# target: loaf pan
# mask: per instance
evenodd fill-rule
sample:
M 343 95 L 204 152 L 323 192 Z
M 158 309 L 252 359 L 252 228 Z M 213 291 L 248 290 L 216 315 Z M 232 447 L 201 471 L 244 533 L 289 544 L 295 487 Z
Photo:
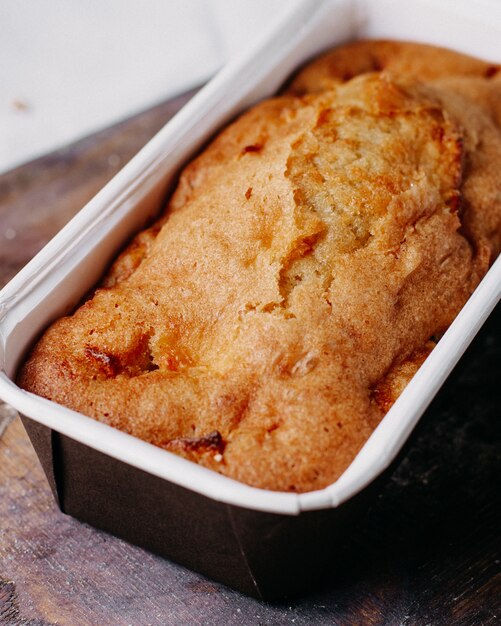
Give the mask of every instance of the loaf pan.
M 416 423 L 501 296 L 501 259 L 497 260 L 441 340 L 343 475 L 327 488 L 304 494 L 273 492 L 244 485 L 57 404 L 21 390 L 14 382 L 16 369 L 33 340 L 55 318 L 71 311 L 96 281 L 125 241 L 159 211 L 180 168 L 222 125 L 251 104 L 275 92 L 297 66 L 324 49 L 363 37 L 419 41 L 451 48 L 494 62 L 501 62 L 501 5 L 495 0 L 478 1 L 377 0 L 362 2 L 343 0 L 305 0 L 288 3 L 289 12 L 267 27 L 258 41 L 225 68 L 183 108 L 102 191 L 0 292 L 0 396 L 19 411 L 61 511 L 176 561 L 257 598 L 275 599 L 300 592 L 328 562 L 332 568 L 350 538 L 355 519 L 359 521 L 395 462 Z

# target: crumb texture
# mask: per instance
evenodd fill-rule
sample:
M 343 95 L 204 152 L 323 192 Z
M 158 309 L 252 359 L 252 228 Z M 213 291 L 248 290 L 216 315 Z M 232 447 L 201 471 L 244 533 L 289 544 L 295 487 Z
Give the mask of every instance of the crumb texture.
M 183 171 L 177 188 L 157 224 L 142 233 L 122 252 L 97 290 L 73 315 L 55 321 L 34 347 L 18 374 L 22 387 L 250 485 L 276 490 L 304 492 L 328 486 L 344 471 L 467 300 L 497 254 L 501 244 L 501 88 L 497 66 L 437 48 L 392 42 L 361 42 L 327 53 L 296 74 L 283 94 L 257 105 L 228 127 Z

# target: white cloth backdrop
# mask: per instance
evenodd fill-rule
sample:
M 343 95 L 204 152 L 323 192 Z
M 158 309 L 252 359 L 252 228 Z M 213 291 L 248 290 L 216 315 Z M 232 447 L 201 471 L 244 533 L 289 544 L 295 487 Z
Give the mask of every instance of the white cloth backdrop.
M 0 0 L 0 173 L 122 119 L 206 80 L 228 59 L 239 52 L 263 27 L 287 8 L 288 0 Z

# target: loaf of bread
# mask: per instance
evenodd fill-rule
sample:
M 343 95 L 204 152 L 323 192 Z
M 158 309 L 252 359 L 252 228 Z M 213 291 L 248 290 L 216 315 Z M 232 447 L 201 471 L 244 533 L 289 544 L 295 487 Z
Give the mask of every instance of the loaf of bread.
M 232 123 L 182 172 L 179 183 L 158 222 L 135 237 L 88 300 L 71 315 L 53 323 L 30 352 L 19 373 L 20 386 L 249 485 L 275 490 L 303 492 L 326 487 L 341 475 L 470 296 L 501 248 L 501 74 L 498 67 L 446 50 L 414 44 L 390 42 L 360 42 L 327 53 L 298 72 L 280 96 L 261 102 Z

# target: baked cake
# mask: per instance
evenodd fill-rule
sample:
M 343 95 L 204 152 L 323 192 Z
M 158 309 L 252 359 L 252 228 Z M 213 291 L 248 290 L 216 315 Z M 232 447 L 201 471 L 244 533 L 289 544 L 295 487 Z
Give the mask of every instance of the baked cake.
M 142 233 L 122 252 L 92 296 L 71 315 L 54 322 L 35 345 L 19 372 L 20 386 L 249 485 L 275 490 L 303 492 L 326 487 L 341 475 L 472 293 L 501 248 L 501 72 L 493 65 L 446 50 L 416 44 L 389 42 L 359 42 L 327 53 L 299 71 L 280 96 L 259 103 L 232 123 L 181 173 L 179 184 L 158 221 Z

